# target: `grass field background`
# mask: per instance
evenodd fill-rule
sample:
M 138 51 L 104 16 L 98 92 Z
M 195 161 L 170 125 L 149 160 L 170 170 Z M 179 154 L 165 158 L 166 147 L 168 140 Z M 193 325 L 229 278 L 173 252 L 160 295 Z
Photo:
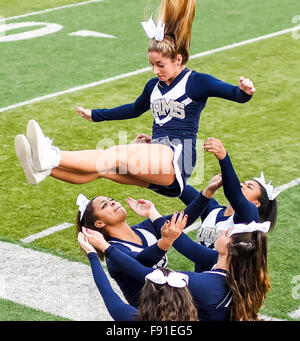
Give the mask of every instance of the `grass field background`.
M 97 142 L 109 137 L 115 145 L 119 143 L 119 131 L 127 132 L 129 142 L 140 132 L 151 134 L 152 117 L 149 112 L 135 120 L 107 122 L 96 124 L 85 121 L 76 115 L 74 107 L 78 105 L 89 107 L 112 107 L 132 101 L 140 94 L 147 80 L 153 75 L 150 71 L 137 75 L 0 113 L 1 143 L 0 202 L 1 215 L 0 239 L 14 243 L 27 236 L 63 222 L 75 222 L 76 210 L 75 201 L 78 194 L 83 193 L 87 196 L 108 195 L 119 201 L 126 207 L 125 199 L 129 196 L 136 198 L 143 197 L 154 202 L 163 215 L 184 207 L 179 200 L 164 198 L 150 191 L 134 187 L 127 187 L 103 180 L 80 186 L 63 183 L 49 178 L 37 186 L 30 185 L 26 180 L 14 152 L 14 136 L 19 133 L 24 133 L 29 119 L 36 119 L 47 135 L 55 138 L 55 143 L 63 150 L 75 150 L 96 148 Z M 299 177 L 300 162 L 299 157 L 300 144 L 299 131 L 300 107 L 299 89 L 300 59 L 300 39 L 294 39 L 290 33 L 280 36 L 192 60 L 188 64 L 189 68 L 212 75 L 236 85 L 241 74 L 254 80 L 257 91 L 251 102 L 241 105 L 219 99 L 210 99 L 202 114 L 198 138 L 200 142 L 210 136 L 220 138 L 228 150 L 241 181 L 258 176 L 263 169 L 267 179 L 272 179 L 275 187 Z M 63 30 L 49 36 L 8 43 L 0 43 L 0 106 L 5 107 L 25 100 L 143 68 L 148 66 L 146 51 L 147 40 L 139 24 L 156 8 L 160 1 L 115 0 L 105 1 L 15 20 L 11 22 L 33 21 L 58 23 L 64 26 Z M 199 1 L 193 29 L 191 54 L 212 49 L 284 29 L 292 26 L 292 18 L 300 13 L 300 2 L 290 0 L 283 3 L 277 0 L 248 2 L 232 0 Z M 262 313 L 282 319 L 290 319 L 287 314 L 299 308 L 300 301 L 292 297 L 292 278 L 300 274 L 299 252 L 300 190 L 297 186 L 279 195 L 279 216 L 276 228 L 269 236 L 269 266 L 272 288 Z M 88 261 L 77 245 L 74 228 L 65 230 L 35 241 L 26 246 L 82 262 Z M 7 2 L 0 0 L 0 15 L 8 17 L 72 3 L 77 1 L 37 1 Z M 0 301 L 0 320 L 25 318 L 41 320 L 57 318 L 24 308 L 27 314 L 19 315 L 23 308 L 4 300 Z M 204 181 L 194 186 L 199 190 L 205 186 L 211 177 L 219 172 L 218 162 L 211 154 L 204 154 Z M 87 29 L 115 35 L 117 39 L 70 37 L 67 33 Z M 180 270 L 193 268 L 190 263 L 171 249 L 170 254 L 170 267 Z M 128 210 L 128 223 L 133 224 L 140 220 Z M 226 205 L 226 201 L 220 189 L 215 198 Z

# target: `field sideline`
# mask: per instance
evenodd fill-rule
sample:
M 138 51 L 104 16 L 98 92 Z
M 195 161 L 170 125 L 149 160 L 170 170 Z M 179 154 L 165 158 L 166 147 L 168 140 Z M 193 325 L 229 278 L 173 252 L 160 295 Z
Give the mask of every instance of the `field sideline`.
M 49 179 L 35 187 L 27 183 L 14 153 L 13 141 L 16 134 L 24 133 L 27 121 L 33 117 L 61 149 L 71 150 L 95 148 L 98 143 L 109 137 L 111 143 L 117 144 L 121 132 L 126 132 L 127 140 L 131 142 L 138 132 L 151 133 L 151 117 L 148 113 L 134 121 L 94 124 L 84 121 L 74 113 L 74 106 L 79 105 L 90 107 L 110 107 L 133 101 L 142 90 L 146 80 L 153 76 L 144 54 L 146 41 L 141 31 L 134 25 L 120 18 L 113 18 L 112 25 L 119 20 L 132 31 L 128 40 L 122 38 L 119 28 L 114 28 L 106 22 L 107 33 L 119 35 L 119 43 L 101 40 L 101 49 L 106 51 L 101 57 L 107 65 L 106 69 L 93 55 L 84 57 L 83 71 L 78 69 L 80 58 L 72 58 L 73 48 L 95 48 L 96 37 L 77 41 L 72 47 L 65 34 L 79 28 L 68 24 L 68 15 L 78 18 L 80 12 L 84 17 L 91 16 L 91 6 L 98 9 L 104 6 L 106 15 L 115 5 L 128 11 L 129 5 L 119 0 L 105 1 L 65 9 L 65 15 L 59 10 L 37 15 L 37 19 L 63 24 L 64 29 L 55 36 L 41 37 L 22 42 L 0 43 L 0 60 L 6 67 L 1 72 L 0 84 L 3 89 L 0 105 L 1 143 L 3 151 L 0 156 L 1 167 L 0 184 L 1 219 L 5 222 L 0 229 L 0 240 L 87 265 L 87 261 L 77 245 L 74 228 L 70 227 L 48 236 L 25 244 L 20 241 L 29 236 L 65 222 L 74 224 L 76 209 L 74 202 L 79 192 L 91 196 L 108 193 L 123 204 L 127 196 L 144 197 L 154 202 L 163 215 L 183 207 L 179 200 L 164 198 L 146 190 L 114 184 L 108 181 L 99 181 L 79 187 Z M 202 115 L 198 137 L 199 144 L 210 135 L 221 138 L 230 154 L 241 181 L 258 175 L 262 169 L 276 187 L 299 178 L 300 161 L 299 156 L 300 145 L 299 130 L 300 108 L 299 90 L 300 58 L 300 39 L 293 38 L 291 18 L 300 13 L 300 8 L 297 1 L 288 0 L 283 7 L 279 1 L 272 0 L 273 7 L 271 12 L 258 13 L 254 3 L 266 10 L 263 4 L 257 1 L 237 6 L 237 0 L 229 0 L 224 7 L 222 21 L 214 22 L 218 38 L 213 40 L 207 24 L 217 18 L 213 7 L 221 4 L 219 0 L 214 3 L 203 1 L 202 7 L 208 15 L 200 23 L 196 22 L 193 32 L 191 59 L 187 67 L 210 74 L 236 85 L 240 74 L 252 78 L 258 91 L 251 102 L 241 106 L 217 99 L 210 100 Z M 296 186 L 287 190 L 279 196 L 279 216 L 276 229 L 269 237 L 269 267 L 272 288 L 261 314 L 284 320 L 299 320 L 289 315 L 299 309 L 300 303 L 297 290 L 297 279 L 300 273 L 299 255 L 300 187 Z M 8 284 L 0 281 L 0 320 L 61 320 L 59 314 L 50 315 L 14 304 L 6 299 L 2 289 Z M 6 5 L 0 15 L 7 17 L 20 16 L 25 13 L 43 11 L 45 5 L 38 1 L 32 6 L 33 0 L 25 0 L 19 9 Z M 202 182 L 195 185 L 198 190 L 202 189 L 212 176 L 219 171 L 217 162 L 210 156 L 206 154 L 199 160 L 204 162 L 204 177 Z M 175 269 L 192 269 L 192 265 L 170 249 L 170 266 Z M 144 8 L 150 1 L 143 1 L 130 11 L 133 18 L 139 18 L 145 14 Z M 134 49 L 133 60 L 120 61 L 119 57 L 111 58 L 110 52 L 128 54 L 130 48 Z M 47 58 L 41 59 L 43 48 L 47 53 L 47 44 L 54 47 L 48 63 Z M 48 2 L 54 7 L 69 5 L 70 1 L 53 0 Z M 249 21 L 256 24 L 249 29 L 249 22 L 242 25 L 239 16 L 248 14 Z M 89 28 L 103 32 L 103 28 L 93 19 Z M 31 65 L 24 57 L 31 46 L 33 48 Z M 217 192 L 216 199 L 222 202 L 227 202 L 221 190 Z M 285 29 L 286 31 L 263 40 L 258 38 Z M 135 35 L 138 42 L 135 46 L 125 46 Z M 137 221 L 132 212 L 128 212 L 128 223 Z M 61 66 L 68 58 L 72 59 L 65 71 Z M 19 52 L 10 60 L 6 59 L 17 47 Z M 22 58 L 26 72 L 22 74 L 13 73 L 21 70 Z M 88 84 L 83 87 L 72 91 L 79 84 Z M 25 21 L 27 17 L 19 17 L 15 21 Z M 257 39 L 250 44 L 245 42 L 252 38 Z M 57 83 L 54 77 L 61 72 Z M 1 49 L 1 44 L 5 44 L 6 50 Z M 58 57 L 58 65 L 52 62 Z M 71 53 L 64 54 L 69 47 Z M 189 234 L 195 238 L 195 231 Z M 234 26 L 239 31 L 233 33 Z M 114 49 L 115 44 L 119 44 L 118 49 Z M 15 80 L 16 88 L 10 80 Z M 231 44 L 242 42 L 239 46 Z M 17 105 L 25 101 L 26 105 Z M 259 20 L 265 16 L 265 21 Z

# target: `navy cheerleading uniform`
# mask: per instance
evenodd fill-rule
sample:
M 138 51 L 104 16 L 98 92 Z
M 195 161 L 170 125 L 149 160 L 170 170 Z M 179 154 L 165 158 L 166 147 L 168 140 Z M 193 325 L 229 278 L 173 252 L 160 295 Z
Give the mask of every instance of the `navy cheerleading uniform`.
M 232 297 L 231 292 L 226 283 L 226 270 L 214 268 L 218 257 L 217 251 L 209 249 L 194 242 L 186 235 L 183 232 L 180 237 L 175 241 L 177 249 L 180 249 L 184 255 L 189 255 L 191 249 L 194 251 L 195 247 L 197 248 L 197 253 L 192 252 L 192 259 L 197 261 L 199 265 L 202 269 L 201 273 L 186 271 L 179 271 L 189 276 L 188 287 L 194 300 L 195 305 L 198 311 L 198 315 L 200 320 L 220 321 L 229 320 L 230 314 L 230 305 Z M 125 254 L 114 246 L 110 246 L 105 252 L 105 256 L 109 259 L 113 260 L 118 266 L 122 272 L 127 273 L 134 277 L 144 285 L 146 275 L 153 271 L 153 268 L 147 267 L 138 262 L 133 258 Z M 126 315 L 121 318 L 134 318 L 136 311 L 130 306 L 125 307 L 123 302 L 124 312 L 127 311 Z M 119 316 L 114 315 L 114 318 L 120 318 Z M 109 300 L 104 300 L 110 304 Z M 111 307 L 108 307 L 111 313 Z M 101 281 L 99 286 L 102 286 Z M 195 253 L 197 256 L 195 259 Z M 100 272 L 99 266 L 97 266 Z
M 113 246 L 145 266 L 154 268 L 167 266 L 168 261 L 166 251 L 161 250 L 157 245 L 157 241 L 161 238 L 161 227 L 167 219 L 167 217 L 161 217 L 152 222 L 151 220 L 147 219 L 135 225 L 131 226 L 132 230 L 139 236 L 142 242 L 142 245 L 111 237 L 108 241 Z M 105 257 L 106 261 L 107 269 L 111 277 L 116 281 L 128 303 L 137 308 L 140 293 L 143 283 L 142 283 L 129 273 L 124 273 L 115 260 Z M 188 205 L 184 211 L 188 216 L 187 224 L 189 225 L 196 220 L 206 207 L 206 204 L 210 201 L 199 192 L 192 202 Z
M 110 109 L 96 109 L 92 110 L 92 120 L 96 122 L 100 121 L 129 119 L 138 117 L 150 109 L 153 116 L 152 137 L 152 143 L 159 143 L 168 145 L 174 150 L 174 158 L 173 162 L 176 178 L 173 184 L 169 186 L 161 186 L 153 183 L 148 188 L 160 194 L 171 197 L 176 197 L 180 196 L 185 186 L 187 180 L 192 173 L 196 162 L 196 142 L 199 123 L 201 113 L 205 106 L 209 97 L 217 97 L 233 101 L 240 103 L 244 103 L 250 100 L 252 96 L 247 94 L 238 87 L 224 82 L 208 74 L 200 73 L 185 68 L 169 85 L 155 77 L 149 80 L 142 93 L 135 102 Z

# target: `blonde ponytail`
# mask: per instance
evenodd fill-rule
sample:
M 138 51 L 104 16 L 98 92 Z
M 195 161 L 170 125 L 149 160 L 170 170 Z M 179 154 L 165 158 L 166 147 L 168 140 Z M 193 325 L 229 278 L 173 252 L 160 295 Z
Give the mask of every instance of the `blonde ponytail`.
M 196 0 L 162 0 L 158 17 L 158 19 L 165 23 L 165 33 L 163 41 L 157 41 L 154 39 L 151 40 L 148 48 L 148 52 L 159 52 L 163 54 L 163 56 L 168 57 L 174 60 L 179 53 L 182 57 L 182 64 L 186 64 L 189 58 L 189 53 L 192 29 L 192 25 L 195 13 Z

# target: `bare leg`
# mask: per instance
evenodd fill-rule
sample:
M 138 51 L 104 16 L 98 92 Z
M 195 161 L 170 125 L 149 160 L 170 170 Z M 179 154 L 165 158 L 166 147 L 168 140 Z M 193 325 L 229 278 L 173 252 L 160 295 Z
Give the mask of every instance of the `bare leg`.
M 116 175 L 121 175 L 125 177 L 129 176 L 133 179 L 147 183 L 153 183 L 164 186 L 172 184 L 175 179 L 174 169 L 172 164 L 173 158 L 173 150 L 168 146 L 157 144 L 134 144 L 130 145 L 124 145 L 116 146 L 103 150 L 69 151 L 61 151 L 60 166 L 65 168 L 84 173 L 92 173 L 91 179 L 102 177 L 116 181 Z M 96 172 L 98 176 L 96 178 Z
M 106 178 L 105 176 L 102 176 L 97 173 L 85 173 L 77 171 L 74 171 L 60 167 L 52 169 L 51 176 L 62 181 L 74 184 L 84 184 L 95 180 L 99 178 Z M 128 185 L 135 185 L 141 187 L 147 187 L 151 184 L 146 182 L 136 179 L 129 175 L 112 174 L 107 178 L 109 179 L 118 183 Z

